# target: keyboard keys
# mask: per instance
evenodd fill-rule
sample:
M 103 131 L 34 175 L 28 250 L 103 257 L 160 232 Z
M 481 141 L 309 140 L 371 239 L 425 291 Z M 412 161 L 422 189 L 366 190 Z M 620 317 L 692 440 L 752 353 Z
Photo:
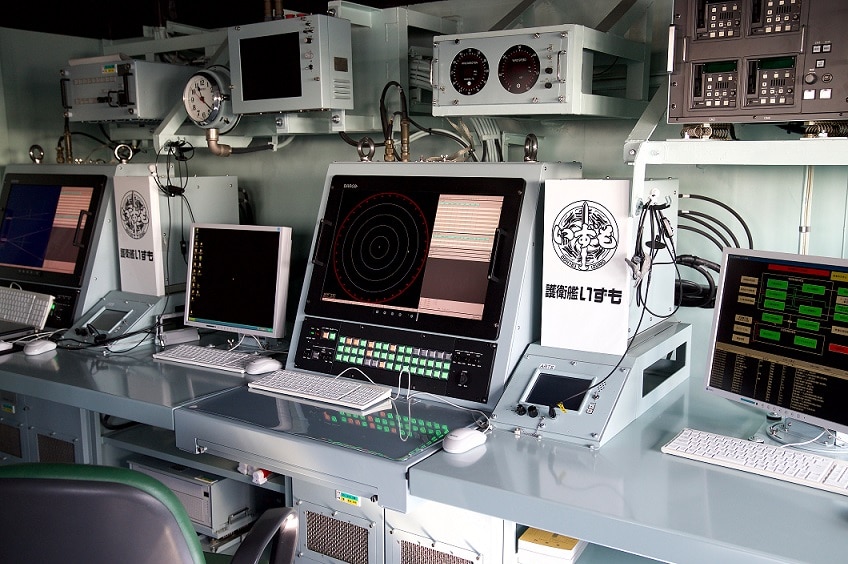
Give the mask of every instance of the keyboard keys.
M 256 358 L 254 354 L 189 344 L 180 344 L 153 354 L 154 359 L 239 373 L 244 373 L 247 362 Z
M 0 286 L 0 319 L 32 326 L 36 330 L 43 329 L 53 305 L 54 297 L 50 295 L 13 288 L 5 286 Z
M 248 383 L 248 387 L 269 392 L 328 403 L 338 406 L 361 410 L 366 409 L 391 397 L 391 387 L 357 381 L 342 377 L 336 377 L 285 370 L 279 370 L 266 375 L 259 379 Z
M 720 466 L 748 472 L 844 495 L 848 495 L 848 461 L 831 458 L 815 453 L 706 432 L 688 428 L 684 428 L 677 436 L 660 449 L 663 453 Z

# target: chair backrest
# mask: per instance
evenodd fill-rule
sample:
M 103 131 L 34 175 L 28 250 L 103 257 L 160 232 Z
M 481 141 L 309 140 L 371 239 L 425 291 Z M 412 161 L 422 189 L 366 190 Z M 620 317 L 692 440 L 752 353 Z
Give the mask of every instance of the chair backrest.
M 5 562 L 37 563 L 66 562 L 139 564 L 162 563 L 204 563 L 204 555 L 187 513 L 173 492 L 160 482 L 142 473 L 126 468 L 73 464 L 34 463 L 0 466 L 0 558 Z

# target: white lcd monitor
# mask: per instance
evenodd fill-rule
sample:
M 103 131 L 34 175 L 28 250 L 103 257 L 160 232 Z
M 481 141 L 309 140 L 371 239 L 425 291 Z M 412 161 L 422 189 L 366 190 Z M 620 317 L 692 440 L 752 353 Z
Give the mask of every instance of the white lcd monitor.
M 281 338 L 285 336 L 286 304 L 288 292 L 291 246 L 291 231 L 290 227 L 194 223 L 191 228 L 189 262 L 186 292 L 185 325 L 235 333 L 242 335 L 270 338 Z
M 708 392 L 761 409 L 773 419 L 782 418 L 842 433 L 848 432 L 848 411 L 845 407 L 848 400 L 848 260 L 842 259 L 733 248 L 725 248 L 710 344 L 711 348 L 705 386 Z

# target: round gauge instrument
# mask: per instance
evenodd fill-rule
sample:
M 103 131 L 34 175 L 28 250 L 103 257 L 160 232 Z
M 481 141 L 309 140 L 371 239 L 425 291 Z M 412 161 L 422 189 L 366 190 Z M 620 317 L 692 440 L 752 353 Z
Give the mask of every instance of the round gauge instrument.
M 429 234 L 428 222 L 422 210 L 413 200 L 399 193 L 380 193 L 366 198 L 353 207 L 340 223 L 333 248 L 332 263 L 336 278 L 345 293 L 358 301 L 376 304 L 389 302 L 403 296 L 412 285 L 420 282 L 427 257 Z
M 197 125 L 204 128 L 216 128 L 222 133 L 231 130 L 239 121 L 230 108 L 230 98 L 227 93 L 230 81 L 229 74 L 224 68 L 201 70 L 192 75 L 184 88 L 183 103 L 189 118 Z
M 489 75 L 489 66 L 487 58 L 480 50 L 473 48 L 468 48 L 461 51 L 456 55 L 451 63 L 450 70 L 450 81 L 456 91 L 464 95 L 472 95 L 480 92 L 487 82 Z
M 540 61 L 535 51 L 527 45 L 514 45 L 503 54 L 498 64 L 498 77 L 503 87 L 510 93 L 519 94 L 529 91 L 536 83 L 540 75 Z

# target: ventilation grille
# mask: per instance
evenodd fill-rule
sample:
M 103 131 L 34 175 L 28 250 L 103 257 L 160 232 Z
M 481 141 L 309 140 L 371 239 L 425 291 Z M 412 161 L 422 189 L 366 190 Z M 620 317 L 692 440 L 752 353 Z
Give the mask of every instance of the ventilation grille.
M 21 433 L 18 427 L 4 424 L 0 424 L 0 452 L 2 452 L 20 459 L 22 458 L 22 446 Z
M 75 459 L 74 444 L 71 442 L 39 434 L 37 442 L 38 446 L 38 462 L 74 463 Z
M 309 550 L 351 564 L 369 564 L 368 543 L 368 529 L 319 514 L 307 511 L 306 516 L 306 545 Z
M 472 560 L 462 558 L 427 547 L 421 546 L 420 544 L 407 541 L 401 541 L 401 564 L 475 564 Z

